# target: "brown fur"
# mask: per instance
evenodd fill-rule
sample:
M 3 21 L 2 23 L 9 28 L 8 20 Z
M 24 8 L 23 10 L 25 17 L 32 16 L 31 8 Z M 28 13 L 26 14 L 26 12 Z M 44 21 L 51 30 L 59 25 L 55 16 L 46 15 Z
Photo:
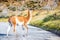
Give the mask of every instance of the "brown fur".
M 17 16 L 17 18 L 20 22 L 24 22 L 23 25 L 28 31 L 27 22 L 28 22 L 30 18 L 30 13 L 28 9 L 28 16 L 27 17 L 21 16 Z M 14 33 L 16 31 L 16 27 L 17 23 L 16 25 L 16 20 L 15 16 L 11 16 L 10 18 L 9 16 L 9 21 L 13 24 L 14 28 Z

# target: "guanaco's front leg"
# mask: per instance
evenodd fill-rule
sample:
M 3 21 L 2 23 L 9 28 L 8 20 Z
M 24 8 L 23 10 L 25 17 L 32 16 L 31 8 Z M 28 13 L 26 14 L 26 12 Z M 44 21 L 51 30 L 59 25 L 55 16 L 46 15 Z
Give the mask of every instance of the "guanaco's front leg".
M 24 24 L 24 26 L 26 30 L 26 36 L 28 33 L 28 29 L 27 24 Z
M 13 31 L 16 32 L 16 24 L 14 24 L 14 28 Z

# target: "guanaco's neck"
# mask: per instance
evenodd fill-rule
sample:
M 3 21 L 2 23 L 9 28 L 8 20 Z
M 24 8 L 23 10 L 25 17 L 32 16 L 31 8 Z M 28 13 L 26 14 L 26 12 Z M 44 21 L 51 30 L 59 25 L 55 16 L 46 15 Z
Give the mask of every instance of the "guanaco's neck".
M 32 18 L 32 14 L 31 11 L 28 10 L 28 14 L 27 18 L 28 22 L 29 23 Z

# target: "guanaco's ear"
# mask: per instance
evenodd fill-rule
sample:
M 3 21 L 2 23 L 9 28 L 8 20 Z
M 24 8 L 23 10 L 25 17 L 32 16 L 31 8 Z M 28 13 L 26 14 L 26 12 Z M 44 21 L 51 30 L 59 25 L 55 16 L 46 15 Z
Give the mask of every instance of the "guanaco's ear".
M 28 8 L 28 13 L 32 13 L 33 11 L 34 10 L 29 10 Z
M 34 11 L 32 10 L 27 9 L 26 11 L 29 13 L 32 13 Z

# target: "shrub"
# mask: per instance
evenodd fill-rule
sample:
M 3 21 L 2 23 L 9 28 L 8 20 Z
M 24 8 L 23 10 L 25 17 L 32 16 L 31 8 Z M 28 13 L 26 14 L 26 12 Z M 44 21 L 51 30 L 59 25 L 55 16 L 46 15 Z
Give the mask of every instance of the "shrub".
M 35 21 L 30 23 L 31 25 L 38 26 L 42 26 L 43 24 L 43 20 L 37 20 Z
M 45 22 L 56 20 L 59 20 L 60 19 L 60 15 L 54 14 L 53 15 L 49 15 L 44 19 L 42 20 Z
M 42 26 L 46 27 L 46 30 L 59 30 L 60 29 L 59 25 L 60 27 L 59 23 L 60 25 L 60 23 L 57 19 L 56 21 L 51 21 L 44 23 L 44 25 Z
M 16 7 L 9 7 L 8 9 L 13 10 L 11 11 L 16 11 Z
M 26 2 L 26 6 L 31 9 L 40 9 L 41 7 L 38 2 L 40 1 L 28 1 L 30 2 Z
M 1 13 L 3 11 L 1 10 L 0 10 Z

